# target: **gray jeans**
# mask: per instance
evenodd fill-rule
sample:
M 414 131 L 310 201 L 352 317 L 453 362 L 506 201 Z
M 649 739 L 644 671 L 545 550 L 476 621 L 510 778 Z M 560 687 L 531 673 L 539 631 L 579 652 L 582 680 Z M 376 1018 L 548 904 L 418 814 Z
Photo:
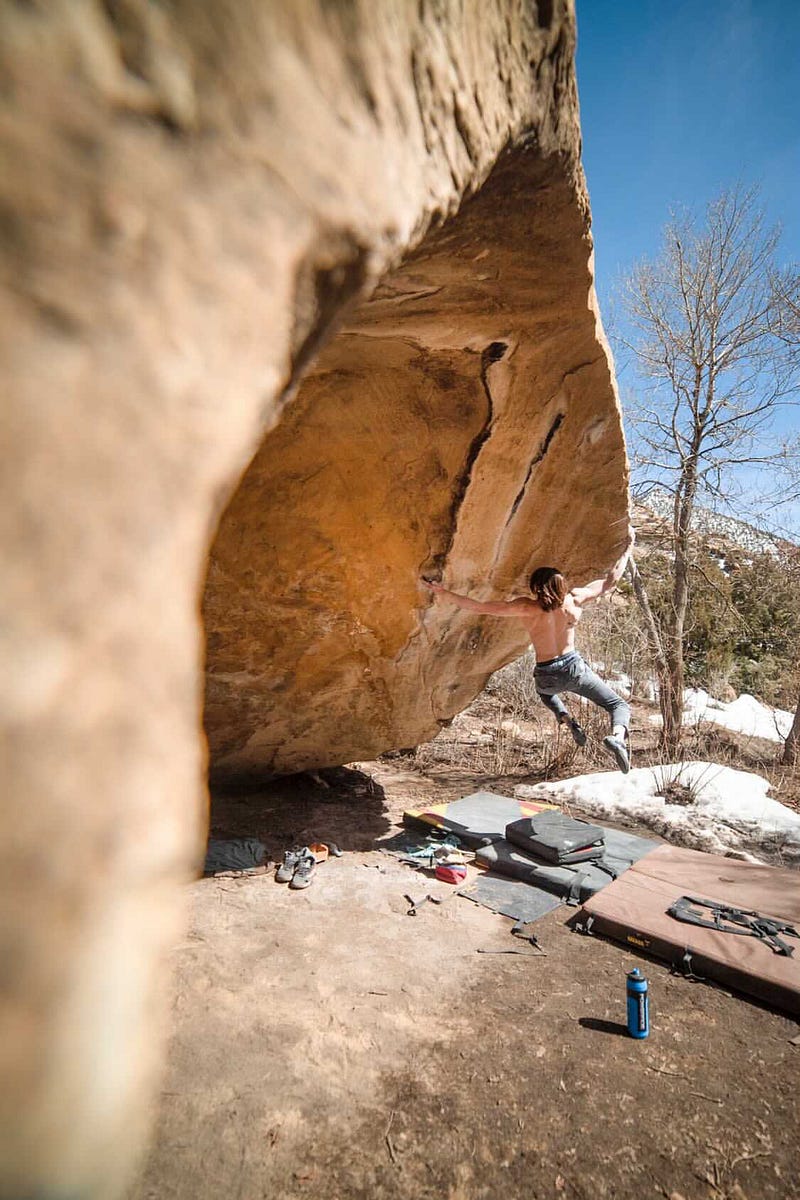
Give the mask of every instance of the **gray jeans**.
M 586 665 L 579 653 L 573 651 L 535 666 L 535 681 L 539 698 L 559 720 L 569 713 L 557 693 L 572 692 L 585 698 L 608 712 L 612 727 L 619 725 L 628 728 L 630 721 L 630 709 L 626 702 L 620 697 Z

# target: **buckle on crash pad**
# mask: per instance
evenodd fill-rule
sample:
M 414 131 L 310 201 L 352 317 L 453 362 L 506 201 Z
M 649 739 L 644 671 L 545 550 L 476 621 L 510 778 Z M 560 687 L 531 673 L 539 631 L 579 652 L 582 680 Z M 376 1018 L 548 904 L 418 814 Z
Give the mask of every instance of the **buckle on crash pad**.
M 691 951 L 687 945 L 682 956 L 671 963 L 670 973 L 673 975 L 678 975 L 690 981 L 706 982 L 705 977 L 699 975 L 694 972 Z

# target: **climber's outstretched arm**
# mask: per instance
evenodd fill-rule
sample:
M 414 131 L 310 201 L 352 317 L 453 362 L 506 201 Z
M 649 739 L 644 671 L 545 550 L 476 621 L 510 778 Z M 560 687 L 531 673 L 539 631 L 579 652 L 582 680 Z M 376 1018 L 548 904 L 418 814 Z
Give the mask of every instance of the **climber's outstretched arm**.
M 489 615 L 520 618 L 523 609 L 529 609 L 533 602 L 521 597 L 509 602 L 481 602 L 451 591 L 440 584 L 423 578 L 421 582 L 437 595 L 464 610 Z
M 574 603 L 579 607 L 598 598 L 614 589 L 623 575 L 635 541 L 635 534 L 632 526 L 629 526 L 627 544 L 623 554 L 604 577 L 593 581 L 583 587 L 573 588 L 569 594 Z

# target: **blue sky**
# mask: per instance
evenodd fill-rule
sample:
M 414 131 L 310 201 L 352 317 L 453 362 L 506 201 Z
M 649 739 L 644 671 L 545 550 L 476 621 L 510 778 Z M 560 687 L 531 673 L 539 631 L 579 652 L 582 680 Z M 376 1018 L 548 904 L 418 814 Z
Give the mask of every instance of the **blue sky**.
M 786 261 L 800 261 L 800 1 L 789 0 L 578 0 L 578 76 L 583 137 L 583 157 L 590 193 L 601 303 L 606 300 L 614 277 L 641 256 L 654 254 L 671 205 L 702 206 L 729 184 L 758 182 L 769 217 L 784 225 L 783 256 Z
M 689 206 L 701 213 L 707 202 L 730 185 L 758 183 L 768 219 L 784 226 L 779 258 L 786 264 L 800 261 L 800 0 L 577 0 L 578 32 L 577 65 L 583 139 L 583 158 L 592 206 L 598 292 L 605 322 L 622 319 L 611 303 L 616 282 L 637 260 L 657 254 L 663 227 L 673 207 Z M 779 426 L 786 431 L 800 428 L 800 405 L 783 413 Z M 624 401 L 627 371 L 618 354 L 621 388 Z

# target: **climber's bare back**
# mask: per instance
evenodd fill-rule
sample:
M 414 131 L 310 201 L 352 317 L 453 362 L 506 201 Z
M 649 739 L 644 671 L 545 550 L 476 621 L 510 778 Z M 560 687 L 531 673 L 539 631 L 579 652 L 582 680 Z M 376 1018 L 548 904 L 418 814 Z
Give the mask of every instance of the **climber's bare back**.
M 534 601 L 525 599 L 514 602 L 515 614 L 525 627 L 535 651 L 537 662 L 545 662 L 575 650 L 575 628 L 582 614 L 581 608 L 570 592 L 561 607 L 546 612 Z
M 515 619 L 523 624 L 534 647 L 538 664 L 574 651 L 575 627 L 580 619 L 584 605 L 598 599 L 614 588 L 621 579 L 635 540 L 633 528 L 629 526 L 625 551 L 606 575 L 583 586 L 573 587 L 565 596 L 561 605 L 548 611 L 541 607 L 539 598 L 520 597 L 511 601 L 479 601 L 453 591 L 437 581 L 421 576 L 419 581 L 438 596 L 462 609 L 470 612 Z M 559 572 L 552 568 L 541 568 L 547 577 L 558 577 L 560 582 L 556 595 L 563 595 L 564 584 Z M 531 579 L 531 588 L 534 592 L 535 571 Z

